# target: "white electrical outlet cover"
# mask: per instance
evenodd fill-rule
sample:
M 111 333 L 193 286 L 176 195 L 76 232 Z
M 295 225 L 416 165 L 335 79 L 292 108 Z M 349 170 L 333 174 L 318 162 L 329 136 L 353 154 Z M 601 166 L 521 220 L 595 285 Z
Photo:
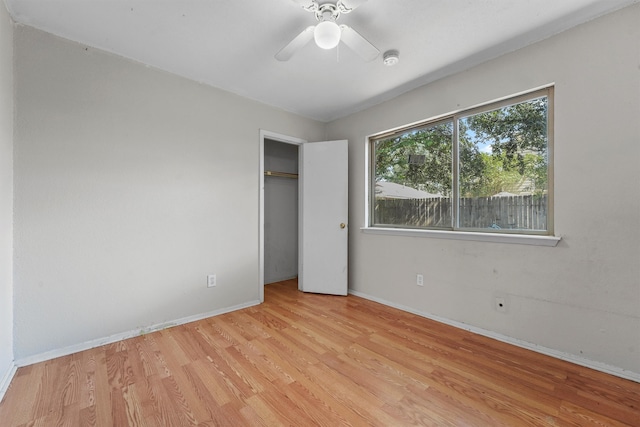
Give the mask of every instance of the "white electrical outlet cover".
M 214 274 L 212 275 L 208 275 L 207 278 L 207 287 L 215 287 L 216 285 L 216 275 Z

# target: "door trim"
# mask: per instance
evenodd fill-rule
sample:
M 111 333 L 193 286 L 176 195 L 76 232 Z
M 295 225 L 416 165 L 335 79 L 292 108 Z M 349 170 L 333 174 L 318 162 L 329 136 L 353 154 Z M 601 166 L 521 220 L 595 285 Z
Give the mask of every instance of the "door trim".
M 269 131 L 260 129 L 259 136 L 260 143 L 259 144 L 260 151 L 259 156 L 259 249 L 259 270 L 258 274 L 259 298 L 260 303 L 264 302 L 264 226 L 264 147 L 266 139 L 299 146 L 307 142 L 306 140 Z M 298 171 L 299 176 L 302 176 L 303 170 Z

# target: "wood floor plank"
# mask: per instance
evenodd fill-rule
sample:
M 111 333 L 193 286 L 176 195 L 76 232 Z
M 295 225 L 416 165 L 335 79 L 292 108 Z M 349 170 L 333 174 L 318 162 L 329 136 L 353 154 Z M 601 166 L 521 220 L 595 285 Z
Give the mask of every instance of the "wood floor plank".
M 200 413 L 197 413 L 199 419 L 204 420 L 200 423 L 217 421 L 223 423 L 229 422 L 224 417 L 224 412 L 221 408 L 232 400 L 229 397 L 216 399 L 210 388 L 212 381 L 207 374 L 200 374 L 204 372 L 197 369 L 194 365 L 199 362 L 195 362 L 184 367 L 185 375 L 191 385 L 193 392 L 197 397 L 199 404 L 196 410 L 200 412 L 203 410 L 206 411 L 206 417 Z
M 38 403 L 39 383 L 39 379 L 44 373 L 45 363 L 29 366 L 18 370 L 0 406 L 0 417 L 8 426 L 16 426 L 25 424 L 34 418 L 34 406 Z
M 378 377 L 357 364 L 352 360 L 341 355 L 329 353 L 323 356 L 322 363 L 339 373 L 343 378 L 348 378 L 354 383 L 363 387 L 387 404 L 395 404 L 401 399 L 403 395 L 402 391 L 395 387 L 384 378 Z
M 309 420 L 308 416 L 306 416 L 298 405 L 284 394 L 281 387 L 276 387 L 270 392 L 252 396 L 246 402 L 253 404 L 254 400 L 260 403 L 255 407 L 260 408 L 269 414 L 271 418 L 277 419 L 277 425 L 295 426 L 301 420 Z M 308 425 L 314 425 L 309 422 Z
M 380 354 L 360 344 L 354 344 L 344 353 L 349 357 L 353 359 L 355 363 L 362 365 L 365 369 L 371 372 L 378 372 L 378 375 L 391 379 L 396 378 L 401 381 L 400 386 L 404 388 L 410 385 L 419 389 L 426 390 L 429 386 L 430 375 L 433 371 L 433 367 L 428 365 L 426 366 L 409 367 L 402 363 L 399 363 Z
M 247 405 L 239 411 L 246 421 L 246 425 L 257 426 L 273 426 L 284 425 L 284 424 L 275 411 L 270 408 L 263 399 L 256 395 L 247 399 Z
M 343 406 L 348 407 L 355 417 L 365 423 L 378 426 L 389 426 L 397 424 L 397 420 L 389 416 L 382 409 L 385 404 L 384 400 L 373 393 L 362 384 L 355 382 L 350 378 L 346 378 L 340 373 L 323 364 L 320 364 L 309 367 L 309 374 L 313 377 L 315 382 L 325 389 L 325 391 L 332 394 L 333 398 L 340 402 Z M 360 423 L 355 422 L 351 425 L 357 425 Z
M 640 389 L 633 387 L 626 387 L 616 381 L 612 383 L 608 377 L 592 373 L 578 374 L 568 374 L 567 380 L 559 388 L 559 395 L 564 400 L 569 400 L 574 404 L 588 408 L 593 412 L 606 417 L 612 417 L 631 425 L 640 425 Z M 599 378 L 595 382 L 594 378 Z
M 559 419 L 565 424 L 570 426 L 589 427 L 600 427 L 604 426 L 613 427 L 623 427 L 631 425 L 636 426 L 640 425 L 640 417 L 637 413 L 633 420 L 630 420 L 632 424 L 627 423 L 616 420 L 603 415 L 591 409 L 580 406 L 567 402 L 563 402 L 560 409 Z
M 62 395 L 64 387 L 66 383 L 66 378 L 64 377 L 66 365 L 70 363 L 72 359 L 70 355 L 45 362 L 43 375 L 39 378 L 38 393 L 34 407 L 33 419 L 40 419 L 53 413 L 58 413 L 62 411 Z
M 174 376 L 161 379 L 161 382 L 168 396 L 168 404 L 171 405 L 171 412 L 176 415 L 179 420 L 179 425 L 194 426 L 198 424 L 196 416 L 192 410 L 190 402 L 182 389 L 175 380 Z
M 303 384 L 297 381 L 288 386 L 283 389 L 287 397 L 298 405 L 310 421 L 312 425 L 342 426 L 350 424 L 345 416 L 346 412 L 343 407 L 330 396 L 313 386 L 312 382 L 307 382 Z
M 97 418 L 96 406 L 95 405 L 91 406 L 87 406 L 80 409 L 79 414 L 79 425 L 88 427 L 95 426 L 99 425 Z
M 213 362 L 200 360 L 192 363 L 185 367 L 189 374 L 200 379 L 211 396 L 216 406 L 221 407 L 233 401 L 240 392 L 235 390 L 227 380 L 224 374 L 217 370 Z
M 497 392 L 489 387 L 483 382 L 477 382 L 447 368 L 436 368 L 432 375 L 441 390 L 452 395 L 463 396 L 469 405 L 480 410 L 488 410 L 498 419 L 509 425 L 536 426 L 545 425 L 549 419 L 555 419 L 558 412 L 558 407 L 545 406 L 548 411 L 541 410 L 539 400 L 530 398 L 519 400 L 520 396 Z
M 261 373 L 262 390 L 270 388 L 273 383 L 277 381 L 287 385 L 294 381 L 288 370 L 283 368 L 288 362 L 284 361 L 277 352 L 274 351 L 268 344 L 268 340 L 253 341 L 251 344 L 243 347 L 234 347 L 233 350 L 238 352 L 238 356 L 242 356 L 246 361 L 252 365 L 252 368 Z
M 158 374 L 160 372 L 158 368 L 157 359 L 155 356 L 155 341 L 153 341 L 153 335 L 146 335 L 137 338 L 134 343 L 134 348 L 129 351 L 136 356 L 139 361 L 141 367 L 140 374 L 146 377 Z
M 385 405 L 383 409 L 396 420 L 397 425 L 429 425 L 445 427 L 455 427 L 460 426 L 455 421 L 451 420 L 449 416 L 436 411 L 430 411 L 427 406 L 425 407 L 424 403 L 417 400 L 415 396 L 406 396 L 402 398 L 401 405 Z M 471 425 L 468 419 L 465 419 L 465 425 Z M 492 427 L 496 424 L 490 424 Z
M 295 279 L 266 286 L 264 304 L 151 333 L 19 369 L 0 404 L 0 427 L 69 426 L 352 426 L 403 426 L 407 425 L 492 427 L 535 426 L 640 426 L 640 384 L 548 357 L 353 296 L 341 297 L 299 293 Z
M 97 348 L 95 357 L 95 381 L 93 395 L 93 403 L 96 422 L 96 426 L 105 426 L 114 425 L 110 403 L 110 388 L 108 385 L 108 373 L 106 361 L 106 353 L 104 348 Z
M 405 399 L 409 399 L 409 404 L 414 411 L 419 412 L 416 416 L 421 412 L 426 413 L 430 422 L 422 425 L 447 425 L 477 427 L 483 427 L 488 426 L 495 427 L 508 426 L 510 425 L 491 414 L 486 411 L 479 405 L 470 405 L 462 399 L 457 394 L 445 394 L 436 387 L 430 387 L 426 390 L 420 389 L 416 390 L 413 385 L 407 387 L 408 394 L 403 399 L 402 404 L 392 408 L 387 407 L 387 411 L 403 411 L 406 403 Z M 448 408 L 446 412 L 441 410 L 441 408 Z
M 146 424 L 152 426 L 175 425 L 179 425 L 179 417 L 170 401 L 171 397 L 168 392 L 162 381 L 172 377 L 167 377 L 156 375 L 150 375 L 147 380 L 147 389 L 143 391 L 139 389 L 141 393 L 145 392 L 148 396 L 146 402 L 152 406 L 143 406 L 143 414 Z
M 92 407 L 95 405 L 96 398 L 95 394 L 96 390 L 96 365 L 97 367 L 96 357 L 99 352 L 95 348 L 81 353 L 79 353 L 81 368 L 79 382 L 80 389 L 79 392 L 79 402 L 81 410 L 85 408 Z

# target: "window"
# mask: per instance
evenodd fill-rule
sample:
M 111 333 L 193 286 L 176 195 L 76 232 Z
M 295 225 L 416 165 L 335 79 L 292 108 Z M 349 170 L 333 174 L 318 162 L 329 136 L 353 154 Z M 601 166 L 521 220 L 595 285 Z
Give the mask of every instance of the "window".
M 371 163 L 369 227 L 375 227 L 517 234 L 552 235 L 552 87 L 467 110 L 370 138 Z

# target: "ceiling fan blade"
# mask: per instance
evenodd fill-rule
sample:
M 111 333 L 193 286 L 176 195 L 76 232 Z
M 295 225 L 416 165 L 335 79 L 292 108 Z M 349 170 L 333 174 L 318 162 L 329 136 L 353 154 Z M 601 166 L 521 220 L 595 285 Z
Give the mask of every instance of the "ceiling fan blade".
M 368 1 L 369 0 L 338 0 L 337 5 L 337 6 L 341 13 L 348 13 L 352 11 L 364 3 Z
M 367 62 L 371 61 L 378 57 L 379 53 L 379 50 L 369 42 L 361 35 L 350 27 L 346 25 L 341 25 L 340 27 L 342 31 L 341 36 L 341 41 L 343 42 Z
M 310 11 L 314 10 L 317 6 L 317 2 L 315 2 L 315 5 L 313 0 L 292 0 L 293 2 L 297 4 L 305 10 Z
M 313 38 L 314 32 L 314 26 L 310 26 L 305 29 L 275 55 L 275 58 L 280 61 L 288 61 L 297 51 L 303 47 Z

